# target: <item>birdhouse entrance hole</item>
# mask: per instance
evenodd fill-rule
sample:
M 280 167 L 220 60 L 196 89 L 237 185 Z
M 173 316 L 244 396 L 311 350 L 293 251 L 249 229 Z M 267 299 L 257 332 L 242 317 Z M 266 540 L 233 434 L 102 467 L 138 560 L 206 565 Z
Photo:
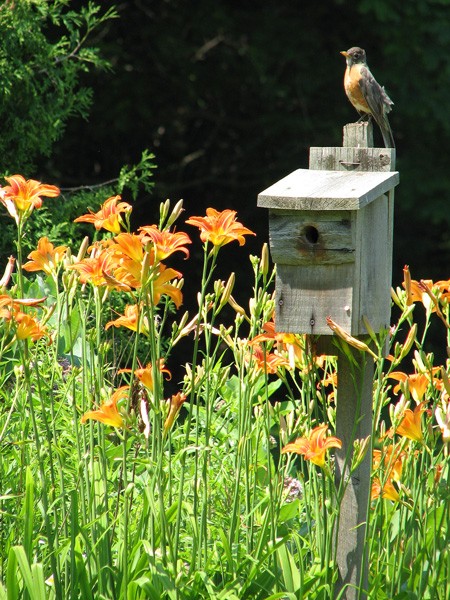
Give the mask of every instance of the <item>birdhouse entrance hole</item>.
M 319 232 L 317 228 L 313 226 L 309 225 L 305 227 L 303 232 L 306 239 L 310 244 L 317 244 L 319 239 Z

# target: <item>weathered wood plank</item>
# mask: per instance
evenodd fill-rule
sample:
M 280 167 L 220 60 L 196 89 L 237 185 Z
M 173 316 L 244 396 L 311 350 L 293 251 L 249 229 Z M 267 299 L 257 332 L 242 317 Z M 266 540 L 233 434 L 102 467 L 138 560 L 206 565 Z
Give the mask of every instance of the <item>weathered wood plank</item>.
M 362 147 L 367 148 L 372 148 L 374 144 L 373 141 L 373 129 L 372 120 L 364 121 L 348 124 L 343 129 L 343 146 L 346 147 L 358 148 Z
M 353 600 L 366 598 L 368 578 L 368 566 L 365 542 L 370 496 L 370 480 L 372 451 L 370 443 L 364 460 L 350 476 L 350 464 L 354 440 L 363 440 L 372 433 L 372 407 L 374 364 L 370 356 L 349 348 L 353 355 L 355 362 L 352 366 L 345 354 L 337 352 L 338 359 L 337 368 L 338 373 L 336 434 L 343 442 L 342 450 L 336 450 L 335 471 L 336 487 L 345 486 L 345 493 L 340 506 L 339 523 L 337 534 L 337 553 L 336 557 L 339 573 L 337 593 L 345 588 L 342 598 L 346 600 Z M 357 590 L 361 585 L 361 593 Z
M 389 172 L 394 170 L 395 160 L 395 149 L 379 148 L 353 148 L 331 147 L 310 147 L 310 164 L 314 165 L 313 169 L 320 170 L 335 170 L 349 172 L 353 172 L 364 171 Z
M 374 330 L 378 332 L 384 329 L 388 329 L 390 324 L 391 302 L 390 292 L 392 276 L 392 234 L 393 212 L 393 199 L 392 194 L 382 196 L 358 213 L 357 241 L 355 246 L 363 248 L 361 252 L 357 254 L 359 261 L 354 273 L 357 279 L 359 305 L 353 307 L 356 314 L 367 317 Z M 353 328 L 361 334 L 366 333 L 363 321 Z
M 301 211 L 278 210 L 270 212 L 270 245 L 273 260 L 278 264 L 295 265 L 304 265 L 313 268 L 318 264 L 337 264 L 355 261 L 355 240 L 354 213 L 349 211 Z
M 351 330 L 353 296 L 354 292 L 353 281 L 353 274 L 354 266 L 351 262 L 342 264 L 306 266 L 277 264 L 277 277 L 275 297 L 275 320 L 277 331 L 298 333 L 300 323 L 302 332 L 314 335 L 330 335 L 331 332 L 326 322 L 326 316 L 331 315 L 344 329 Z
M 395 186 L 399 180 L 398 172 L 347 172 L 298 169 L 265 190 L 258 195 L 258 206 L 266 208 L 300 210 L 359 210 Z

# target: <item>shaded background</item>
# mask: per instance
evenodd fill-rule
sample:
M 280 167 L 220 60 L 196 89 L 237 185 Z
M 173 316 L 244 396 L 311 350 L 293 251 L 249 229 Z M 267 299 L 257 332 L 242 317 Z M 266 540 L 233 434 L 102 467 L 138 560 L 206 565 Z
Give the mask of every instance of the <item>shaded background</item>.
M 395 101 L 391 122 L 397 145 L 397 165 L 402 181 L 396 192 L 395 256 L 394 281 L 400 281 L 402 264 L 409 263 L 414 277 L 447 277 L 448 254 L 450 161 L 446 151 L 450 130 L 450 3 L 442 0 L 416 0 L 412 4 L 378 0 L 312 2 L 281 0 L 247 1 L 135 0 L 116 4 L 121 18 L 108 23 L 95 43 L 112 63 L 114 70 L 87 76 L 85 82 L 94 89 L 94 101 L 88 120 L 71 120 L 63 139 L 54 149 L 52 160 L 41 163 L 40 170 L 65 186 L 96 182 L 116 176 L 122 164 L 137 161 L 144 147 L 156 154 L 155 190 L 151 198 L 139 198 L 136 207 L 140 220 L 152 219 L 159 200 L 184 198 L 187 215 L 203 214 L 206 206 L 237 209 L 242 221 L 259 232 L 259 245 L 267 236 L 267 212 L 255 208 L 257 193 L 298 167 L 308 167 L 308 147 L 342 145 L 342 126 L 357 116 L 344 95 L 342 84 L 345 62 L 339 51 L 354 45 L 365 47 L 372 72 Z
M 137 162 L 143 149 L 148 148 L 156 155 L 155 187 L 152 195 L 142 194 L 135 203 L 134 217 L 138 225 L 157 221 L 159 201 L 184 199 L 186 216 L 203 215 L 207 206 L 236 209 L 240 220 L 259 235 L 247 243 L 251 252 L 257 253 L 268 236 L 267 211 L 256 208 L 257 193 L 295 169 L 308 166 L 308 147 L 342 145 L 342 126 L 358 117 L 344 95 L 342 81 L 346 62 L 339 51 L 358 44 L 366 49 L 371 70 L 395 102 L 391 122 L 397 145 L 397 168 L 402 176 L 396 195 L 393 283 L 400 285 L 403 265 L 409 263 L 414 278 L 449 278 L 450 166 L 447 147 L 450 131 L 450 4 L 448 0 L 416 0 L 412 2 L 377 0 L 307 2 L 283 0 L 194 0 L 136 0 L 127 2 L 101 2 L 104 7 L 116 5 L 121 18 L 106 23 L 93 41 L 112 64 L 112 71 L 85 75 L 83 83 L 94 89 L 94 101 L 87 120 L 71 119 L 64 136 L 54 147 L 50 158 L 40 160 L 38 170 L 41 179 L 67 186 L 98 183 L 116 176 L 123 164 Z M 243 254 L 230 246 L 221 256 L 225 273 L 236 269 L 244 298 L 250 270 L 247 264 L 241 267 Z M 201 248 L 195 247 L 192 260 L 182 266 L 183 272 L 195 282 Z M 375 143 L 382 144 L 376 128 Z M 76 8 L 84 3 L 70 2 Z

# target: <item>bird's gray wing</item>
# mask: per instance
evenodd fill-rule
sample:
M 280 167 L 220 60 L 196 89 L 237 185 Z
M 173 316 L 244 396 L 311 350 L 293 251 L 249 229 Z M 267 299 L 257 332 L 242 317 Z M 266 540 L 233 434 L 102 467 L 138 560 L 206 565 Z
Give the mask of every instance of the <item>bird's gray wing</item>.
M 395 144 L 392 132 L 387 115 L 390 111 L 393 104 L 383 87 L 378 84 L 368 68 L 364 67 L 361 70 L 360 88 L 375 120 L 380 128 L 386 148 L 387 147 L 395 148 Z
M 360 88 L 375 119 L 376 120 L 383 118 L 383 115 L 389 112 L 393 103 L 385 91 L 383 87 L 379 85 L 368 68 L 364 66 L 361 70 L 362 77 L 360 81 Z

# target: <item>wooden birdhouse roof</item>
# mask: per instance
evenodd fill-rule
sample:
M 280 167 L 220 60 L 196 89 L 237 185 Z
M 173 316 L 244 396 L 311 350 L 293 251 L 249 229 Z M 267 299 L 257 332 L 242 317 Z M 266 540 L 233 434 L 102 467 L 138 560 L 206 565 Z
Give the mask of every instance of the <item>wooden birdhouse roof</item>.
M 399 172 L 378 172 L 356 171 L 351 172 L 302 169 L 298 169 L 269 187 L 258 195 L 258 206 L 263 208 L 301 210 L 359 210 L 396 186 L 399 182 Z

